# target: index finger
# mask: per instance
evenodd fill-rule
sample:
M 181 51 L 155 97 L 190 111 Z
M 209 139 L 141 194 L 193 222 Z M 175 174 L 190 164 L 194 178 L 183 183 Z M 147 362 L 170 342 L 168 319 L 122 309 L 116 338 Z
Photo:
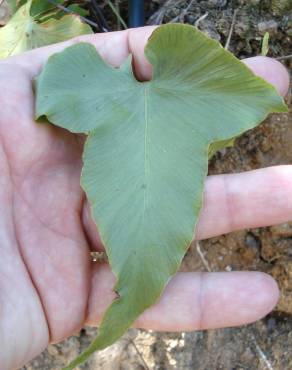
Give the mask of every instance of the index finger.
M 92 34 L 79 36 L 64 42 L 36 49 L 9 58 L 5 60 L 26 68 L 32 78 L 39 74 L 42 67 L 50 56 L 55 53 L 60 52 L 69 46 L 73 45 L 80 42 L 87 42 L 95 46 L 102 58 L 108 63 L 115 67 L 120 66 L 130 53 L 135 54 L 141 50 L 142 52 L 148 39 L 155 28 L 153 25 L 148 27 L 143 27 L 137 31 L 134 29 L 105 33 Z M 138 37 L 134 37 L 140 46 L 131 48 L 132 43 L 130 42 L 131 36 L 138 32 Z M 144 59 L 143 63 L 137 63 L 137 65 L 141 64 L 141 70 L 143 70 L 144 66 L 148 62 Z M 141 43 L 144 46 L 141 48 Z

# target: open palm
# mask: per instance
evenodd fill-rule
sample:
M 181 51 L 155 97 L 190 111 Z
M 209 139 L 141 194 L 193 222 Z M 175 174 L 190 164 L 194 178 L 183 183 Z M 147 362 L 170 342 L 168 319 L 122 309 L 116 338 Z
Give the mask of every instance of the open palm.
M 96 228 L 90 217 L 89 207 L 79 183 L 82 161 L 83 138 L 47 124 L 35 124 L 34 119 L 34 98 L 32 88 L 32 81 L 49 55 L 78 40 L 33 51 L 1 62 L 0 67 L 0 196 L 1 211 L 0 218 L 0 243 L 1 247 L 0 266 L 0 361 L 2 370 L 18 368 L 43 350 L 50 341 L 59 341 L 72 334 L 86 323 L 97 324 L 106 307 L 114 297 L 112 290 L 114 279 L 107 264 L 91 265 L 89 250 L 101 248 Z M 244 324 L 262 317 L 275 305 L 278 295 L 277 287 L 273 280 L 264 273 L 182 273 L 172 280 L 158 304 L 144 313 L 136 324 L 141 327 L 162 330 L 193 330 Z M 292 197 L 292 170 L 289 165 L 234 175 L 210 176 L 206 182 L 205 201 L 197 232 L 198 238 L 206 238 L 241 228 L 267 225 L 287 221 L 292 217 L 292 204 L 286 201 Z M 134 55 L 136 75 L 141 79 L 148 79 L 151 75 L 150 67 L 144 58 L 143 49 L 152 28 L 145 28 L 103 35 L 85 36 L 80 39 L 93 43 L 106 60 L 117 67 L 131 51 Z M 281 94 L 285 94 L 288 83 L 287 73 L 279 63 L 267 58 L 253 58 L 246 62 L 254 71 L 276 85 Z M 252 201 L 254 208 L 247 207 Z M 270 207 L 264 205 L 268 200 Z

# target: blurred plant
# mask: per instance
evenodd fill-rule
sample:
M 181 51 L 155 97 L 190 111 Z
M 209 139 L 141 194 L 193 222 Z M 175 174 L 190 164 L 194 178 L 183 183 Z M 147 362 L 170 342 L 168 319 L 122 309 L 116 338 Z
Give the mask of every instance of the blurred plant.
M 8 0 L 8 4 L 13 15 L 9 22 L 5 26 L 0 29 L 0 59 L 4 58 L 32 49 L 46 45 L 63 41 L 79 35 L 92 33 L 90 26 L 82 22 L 80 18 L 88 13 L 78 5 L 70 5 L 67 9 L 69 13 L 73 12 L 77 14 L 68 14 L 64 15 L 64 10 L 62 5 L 66 0 L 45 1 L 43 0 Z
M 263 40 L 262 38 L 261 53 L 262 56 L 266 56 L 268 54 L 269 50 L 269 34 L 267 31 L 264 35 Z

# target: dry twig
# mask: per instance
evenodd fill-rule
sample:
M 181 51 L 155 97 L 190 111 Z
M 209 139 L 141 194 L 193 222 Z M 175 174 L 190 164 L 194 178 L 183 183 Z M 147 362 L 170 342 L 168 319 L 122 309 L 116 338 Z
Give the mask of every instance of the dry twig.
M 95 15 L 99 29 L 103 32 L 109 32 L 109 27 L 102 11 L 96 0 L 91 0 L 90 4 Z
M 238 9 L 236 9 L 233 14 L 232 21 L 229 32 L 227 40 L 224 48 L 226 49 L 224 50 L 228 50 L 229 48 L 230 43 L 234 27 L 237 13 L 238 11 Z
M 272 365 L 263 351 L 260 347 L 258 343 L 257 342 L 256 338 L 253 336 L 252 335 L 255 346 L 255 347 L 262 361 L 268 370 L 274 370 L 273 366 Z
M 200 22 L 204 20 L 208 15 L 208 12 L 207 12 L 204 14 L 196 20 L 195 25 L 195 27 L 198 27 Z
M 115 2 L 116 5 L 113 4 L 112 1 L 108 0 L 106 2 L 107 4 L 111 9 L 115 16 L 116 16 L 117 20 L 118 29 L 120 29 L 120 25 L 122 24 L 123 28 L 126 29 L 127 29 L 127 25 L 121 16 L 119 10 L 119 3 L 120 2 L 116 1 Z
M 204 266 L 208 272 L 212 272 L 212 271 L 207 260 L 204 255 L 204 254 L 201 249 L 200 243 L 198 242 L 196 242 L 196 249 L 199 256 Z
M 141 360 L 141 361 L 143 365 L 146 370 L 150 370 L 150 369 L 145 360 L 142 354 L 135 343 L 131 338 L 129 338 L 129 342 L 131 343 L 138 355 Z
M 183 9 L 181 13 L 170 21 L 170 23 L 174 23 L 178 21 L 183 22 L 184 17 L 187 15 L 188 11 L 195 1 L 196 0 L 191 0 L 190 2 L 185 9 Z
M 275 58 L 277 60 L 282 61 L 280 60 L 285 60 L 292 59 L 292 54 L 290 55 L 288 55 Z

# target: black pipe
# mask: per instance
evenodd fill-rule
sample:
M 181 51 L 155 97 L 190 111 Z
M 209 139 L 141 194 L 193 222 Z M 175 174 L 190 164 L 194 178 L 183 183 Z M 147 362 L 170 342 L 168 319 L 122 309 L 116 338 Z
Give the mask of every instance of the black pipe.
M 129 27 L 133 28 L 134 27 L 139 27 L 144 26 L 144 0 L 129 0 Z

